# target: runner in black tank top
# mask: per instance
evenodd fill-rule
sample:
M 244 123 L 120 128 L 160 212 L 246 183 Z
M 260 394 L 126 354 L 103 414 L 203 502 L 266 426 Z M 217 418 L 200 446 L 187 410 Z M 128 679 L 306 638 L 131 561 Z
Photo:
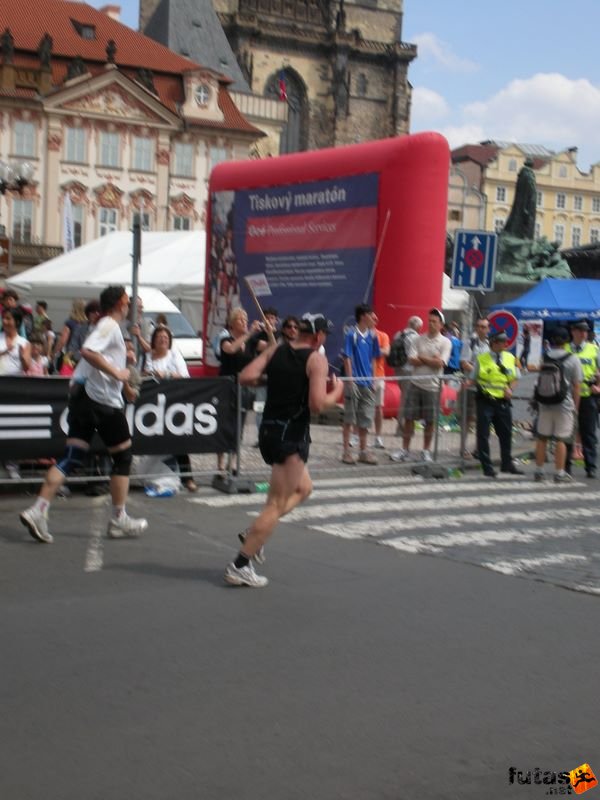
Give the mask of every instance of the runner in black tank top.
M 296 452 L 305 463 L 308 458 L 310 438 L 309 434 L 310 412 L 308 402 L 309 382 L 307 374 L 307 361 L 314 351 L 311 347 L 296 348 L 287 343 L 277 348 L 267 365 L 268 391 L 261 427 L 259 433 L 259 444 L 262 456 L 267 464 L 282 463 L 291 455 Z
M 288 513 L 311 494 L 312 484 L 306 464 L 310 440 L 309 430 L 310 412 L 318 413 L 336 404 L 342 398 L 343 384 L 334 378 L 332 391 L 327 392 L 327 360 L 317 350 L 324 343 L 331 324 L 321 315 L 305 314 L 301 321 L 298 340 L 290 344 L 269 347 L 240 373 L 239 380 L 242 385 L 257 385 L 265 372 L 268 377 L 267 396 L 259 438 L 261 453 L 266 462 L 272 465 L 270 488 L 264 508 L 250 528 L 240 535 L 243 545 L 235 561 L 229 564 L 225 573 L 225 581 L 233 585 L 261 587 L 268 583 L 267 578 L 257 575 L 251 560 L 264 561 L 264 545 L 281 517 Z

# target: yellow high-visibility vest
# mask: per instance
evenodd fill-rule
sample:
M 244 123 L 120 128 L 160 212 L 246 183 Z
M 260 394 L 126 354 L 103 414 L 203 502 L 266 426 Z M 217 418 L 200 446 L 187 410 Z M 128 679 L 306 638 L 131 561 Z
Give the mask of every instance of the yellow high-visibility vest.
M 583 383 L 581 384 L 580 395 L 582 398 L 591 396 L 591 388 L 588 381 L 593 381 L 598 370 L 597 367 L 598 347 L 590 341 L 582 346 L 581 352 L 575 352 L 572 345 L 568 344 L 565 349 L 569 352 L 574 354 L 579 360 L 581 364 L 583 373 Z
M 500 354 L 500 360 L 506 371 L 506 374 L 501 371 L 496 361 L 496 353 L 490 352 L 477 355 L 477 360 L 479 364 L 479 370 L 477 382 L 483 392 L 496 399 L 503 399 L 505 395 L 505 389 L 509 385 L 517 378 L 516 357 L 510 353 L 503 350 Z

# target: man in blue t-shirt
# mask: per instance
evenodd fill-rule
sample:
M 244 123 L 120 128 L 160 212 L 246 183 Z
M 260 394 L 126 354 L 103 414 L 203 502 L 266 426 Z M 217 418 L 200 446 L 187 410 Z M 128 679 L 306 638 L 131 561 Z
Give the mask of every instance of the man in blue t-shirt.
M 356 325 L 346 334 L 342 353 L 343 357 L 345 377 L 344 386 L 343 463 L 355 465 L 356 461 L 350 450 L 349 440 L 352 426 L 356 426 L 358 430 L 360 449 L 358 459 L 360 463 L 377 464 L 377 458 L 367 450 L 367 433 L 373 423 L 375 410 L 374 371 L 374 359 L 381 355 L 378 340 L 375 334 L 371 306 L 361 303 L 355 310 Z

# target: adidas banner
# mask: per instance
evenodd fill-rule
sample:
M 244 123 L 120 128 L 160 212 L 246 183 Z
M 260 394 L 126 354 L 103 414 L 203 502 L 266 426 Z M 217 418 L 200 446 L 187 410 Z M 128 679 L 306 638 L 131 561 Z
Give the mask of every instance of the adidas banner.
M 231 379 L 215 377 L 166 380 L 162 381 L 144 380 L 139 398 L 135 404 L 126 405 L 125 411 L 132 436 L 134 454 L 146 455 L 230 452 L 236 449 L 237 418 L 236 407 L 237 387 Z M 68 429 L 68 378 L 0 377 L 0 460 L 14 460 L 55 457 L 62 455 Z M 94 449 L 103 449 L 99 438 L 94 444 Z

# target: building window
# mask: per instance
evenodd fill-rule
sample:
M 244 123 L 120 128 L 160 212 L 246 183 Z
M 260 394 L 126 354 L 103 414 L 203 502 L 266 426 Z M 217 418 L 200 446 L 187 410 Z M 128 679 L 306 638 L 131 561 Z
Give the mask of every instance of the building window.
M 117 231 L 117 213 L 116 209 L 108 208 L 101 208 L 99 218 L 99 236 L 104 236 L 112 232 Z
M 83 242 L 84 206 L 79 204 L 72 206 L 73 230 L 73 242 L 75 247 L 79 247 Z
M 592 199 L 592 212 L 596 213 L 600 213 L 600 197 L 596 196 L 595 195 Z
M 85 130 L 82 128 L 76 128 L 68 127 L 66 130 L 66 144 L 65 157 L 68 162 L 85 163 L 85 147 L 86 141 Z
M 139 223 L 142 231 L 151 231 L 150 222 L 150 213 L 143 211 L 141 212 L 135 212 L 133 215 L 133 224 Z
M 174 174 L 178 176 L 189 177 L 194 177 L 193 164 L 193 145 L 190 143 L 176 142 L 174 146 L 175 163 L 174 166 Z
M 120 138 L 118 133 L 115 133 L 102 131 L 100 134 L 100 165 L 106 167 L 119 167 L 120 163 Z
M 564 224 L 554 224 L 554 239 L 559 245 L 563 245 L 565 234 L 565 228 Z
M 210 146 L 210 170 L 212 170 L 216 165 L 222 162 L 227 160 L 227 153 L 225 147 Z
M 35 127 L 33 123 L 20 121 L 16 121 L 14 127 L 14 155 L 29 157 L 35 156 Z
M 174 216 L 173 221 L 173 229 L 177 231 L 187 231 L 191 230 L 191 221 L 190 217 L 184 216 Z
M 503 230 L 505 223 L 505 219 L 503 218 L 494 218 L 494 231 L 495 233 L 499 233 Z
M 541 237 L 541 225 L 538 221 L 535 224 L 535 238 L 538 239 Z
M 450 209 L 448 214 L 448 218 L 450 222 L 451 221 L 457 222 L 461 220 L 461 211 L 458 209 Z
M 15 243 L 31 243 L 32 239 L 33 203 L 31 200 L 14 199 L 13 204 L 13 229 L 12 238 Z
M 598 228 L 591 228 L 590 231 L 590 243 L 595 244 L 599 243 L 600 241 L 600 229 Z
M 560 165 L 559 168 L 559 177 L 564 178 L 568 177 L 567 176 L 567 166 L 565 165 Z
M 496 186 L 496 201 L 499 202 L 506 202 L 506 187 L 502 186 L 498 186 L 497 188 Z
M 148 172 L 152 171 L 153 165 L 153 140 L 145 137 L 137 137 L 133 136 L 133 160 L 132 167 L 136 170 Z
M 516 172 L 517 170 L 517 160 L 513 158 L 509 160 L 508 169 L 508 170 L 512 172 Z
M 579 196 L 575 195 L 573 199 L 573 207 L 575 211 L 582 211 L 583 207 L 583 196 Z
M 581 226 L 572 226 L 572 242 L 571 240 L 572 247 L 578 247 L 581 245 L 582 231 Z
M 537 191 L 536 206 L 538 208 L 542 208 L 543 206 L 543 194 L 541 191 Z
M 358 96 L 363 97 L 367 95 L 368 87 L 368 81 L 366 75 L 363 73 L 359 73 L 357 78 L 356 89 Z
M 566 197 L 565 193 L 557 193 L 556 196 L 556 208 L 559 209 L 565 209 L 566 207 Z

